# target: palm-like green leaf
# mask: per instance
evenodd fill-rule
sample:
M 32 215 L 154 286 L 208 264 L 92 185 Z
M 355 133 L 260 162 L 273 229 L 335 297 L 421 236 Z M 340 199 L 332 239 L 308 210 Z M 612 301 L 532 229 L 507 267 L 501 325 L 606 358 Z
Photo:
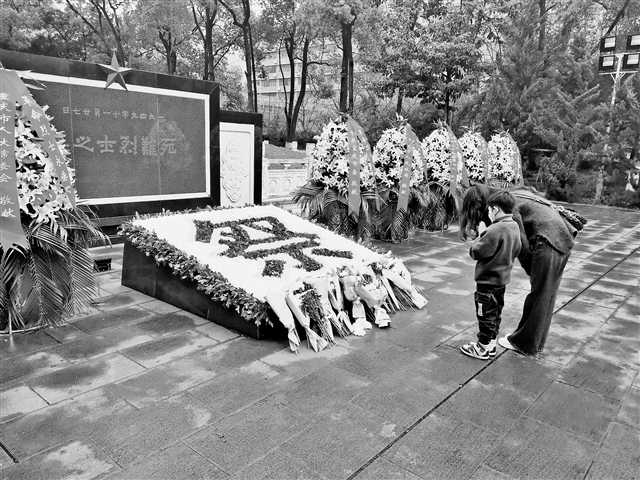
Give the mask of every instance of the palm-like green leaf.
M 394 242 L 399 242 L 406 239 L 408 235 L 411 225 L 408 213 L 404 210 L 396 210 L 393 215 L 393 220 L 390 226 L 390 239 Z
M 294 191 L 293 199 L 301 208 L 303 213 L 311 220 L 315 220 L 324 225 L 331 230 L 346 236 L 353 237 L 359 240 L 365 240 L 370 238 L 372 231 L 371 224 L 379 198 L 378 194 L 373 191 L 361 191 L 360 197 L 361 201 L 358 218 L 349 218 L 348 209 L 349 202 L 347 197 L 332 189 L 326 188 L 320 183 L 310 182 Z
M 46 251 L 33 246 L 29 258 L 29 273 L 33 282 L 33 287 L 31 294 L 36 295 L 39 306 L 39 313 L 38 324 L 42 325 L 51 324 L 55 325 L 59 323 L 60 317 L 63 311 L 65 302 L 64 291 L 68 290 L 69 278 L 68 272 L 65 268 L 64 261 L 60 262 L 55 262 L 55 257 Z
M 0 289 L 0 308 L 4 315 L 0 320 L 2 323 L 9 322 L 17 328 L 23 328 L 25 324 L 20 308 L 20 279 L 26 265 L 28 256 L 28 252 L 19 247 L 12 247 L 6 253 L 2 251 L 0 267 L 1 268 Z
M 90 305 L 91 301 L 95 294 L 94 262 L 86 249 L 80 248 L 72 250 L 71 256 L 71 294 L 67 302 L 66 311 L 69 314 L 82 310 Z
M 21 251 L 15 247 L 10 249 L 2 256 L 0 284 L 0 308 L 7 314 L 0 318 L 0 323 L 10 322 L 16 329 L 25 327 L 34 323 L 38 325 L 54 325 L 59 323 L 62 317 L 88 304 L 94 292 L 93 263 L 86 247 L 108 243 L 108 239 L 95 226 L 91 221 L 88 214 L 79 207 L 69 211 L 59 211 L 57 220 L 39 224 L 31 223 L 24 226 L 30 247 L 28 251 Z

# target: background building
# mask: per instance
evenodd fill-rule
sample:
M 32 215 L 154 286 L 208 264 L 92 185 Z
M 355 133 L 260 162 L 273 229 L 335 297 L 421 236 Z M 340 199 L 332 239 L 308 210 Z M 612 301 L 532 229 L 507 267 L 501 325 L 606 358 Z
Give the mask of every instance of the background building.
M 305 97 L 298 121 L 298 133 L 313 130 L 319 131 L 323 123 L 336 111 L 340 80 L 340 53 L 336 45 L 324 45 L 312 47 L 308 57 L 314 62 L 309 66 Z M 276 51 L 270 52 L 265 56 L 257 70 L 258 75 L 257 84 L 257 97 L 258 111 L 263 114 L 264 122 L 268 136 L 273 136 L 275 132 L 285 130 L 284 106 L 288 98 L 292 73 L 286 51 L 282 48 L 280 52 Z M 294 74 L 294 83 L 295 101 L 300 91 L 302 64 L 300 60 L 295 60 Z

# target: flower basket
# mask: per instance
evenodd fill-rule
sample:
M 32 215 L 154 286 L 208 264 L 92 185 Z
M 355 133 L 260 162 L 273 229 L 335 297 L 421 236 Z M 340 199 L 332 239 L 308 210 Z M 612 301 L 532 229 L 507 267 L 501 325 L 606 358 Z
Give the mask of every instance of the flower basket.
M 425 194 L 424 155 L 419 141 L 409 124 L 403 122 L 401 125 L 385 130 L 374 148 L 373 155 L 375 178 L 383 203 L 381 208 L 376 217 L 375 237 L 380 239 L 395 242 L 407 239 L 411 226 L 417 226 L 414 222 L 418 220 L 423 210 L 429 206 L 428 200 L 430 196 Z M 405 167 L 406 155 L 410 156 L 411 164 Z
M 489 160 L 489 155 L 487 143 L 480 133 L 473 130 L 469 130 L 460 137 L 459 142 L 461 148 L 465 169 L 470 183 L 475 184 L 480 184 L 485 183 L 488 176 Z
M 423 228 L 430 230 L 444 230 L 456 217 L 457 211 L 456 204 L 462 196 L 462 189 L 468 182 L 464 165 L 461 149 L 457 139 L 451 129 L 445 124 L 439 123 L 434 131 L 422 141 L 422 147 L 425 159 L 425 169 L 429 193 L 434 199 L 424 213 L 421 221 Z
M 515 185 L 522 185 L 523 181 L 521 159 L 520 153 L 516 143 L 508 132 L 504 131 L 493 134 L 488 144 L 488 152 L 489 156 L 488 169 L 488 176 L 486 182 L 491 185 L 504 188 Z
M 94 293 L 93 262 L 86 247 L 108 242 L 105 236 L 93 226 L 86 212 L 76 205 L 73 170 L 69 167 L 69 153 L 65 146 L 63 135 L 56 131 L 46 113 L 47 108 L 37 104 L 22 81 L 15 73 L 0 69 L 0 103 L 4 110 L 0 118 L 2 130 L 1 145 L 13 145 L 6 149 L 1 149 L 0 170 L 0 240 L 1 273 L 0 284 L 0 329 L 6 333 L 58 324 L 67 316 L 87 306 Z
M 326 124 L 311 154 L 311 176 L 307 184 L 296 190 L 292 200 L 301 206 L 303 212 L 309 219 L 322 224 L 335 232 L 358 239 L 366 239 L 371 236 L 373 215 L 379 203 L 379 197 L 375 189 L 375 182 L 371 149 L 363 129 L 350 117 L 344 116 Z

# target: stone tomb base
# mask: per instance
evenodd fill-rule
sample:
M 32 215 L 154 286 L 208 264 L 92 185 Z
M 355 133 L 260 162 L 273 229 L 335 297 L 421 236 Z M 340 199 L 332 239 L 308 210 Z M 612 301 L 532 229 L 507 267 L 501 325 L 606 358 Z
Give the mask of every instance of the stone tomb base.
M 226 308 L 223 304 L 213 301 L 202 292 L 198 291 L 194 282 L 176 277 L 167 266 L 158 266 L 152 258 L 145 255 L 129 242 L 125 240 L 123 257 L 122 280 L 122 285 L 129 287 L 206 319 L 220 325 L 257 339 L 273 338 L 286 339 L 288 333 L 275 318 L 271 319 L 274 327 L 265 324 L 258 326 L 243 319 L 233 310 Z

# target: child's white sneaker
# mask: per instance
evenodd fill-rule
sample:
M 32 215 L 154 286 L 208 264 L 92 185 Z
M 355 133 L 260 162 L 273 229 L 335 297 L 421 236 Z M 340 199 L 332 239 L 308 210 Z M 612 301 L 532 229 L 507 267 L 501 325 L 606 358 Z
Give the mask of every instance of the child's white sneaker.
M 490 351 L 488 345 L 484 345 L 478 342 L 473 342 L 466 344 L 459 347 L 460 352 L 470 357 L 483 360 L 489 360 L 491 357 Z M 495 357 L 495 346 L 493 350 L 493 354 Z

